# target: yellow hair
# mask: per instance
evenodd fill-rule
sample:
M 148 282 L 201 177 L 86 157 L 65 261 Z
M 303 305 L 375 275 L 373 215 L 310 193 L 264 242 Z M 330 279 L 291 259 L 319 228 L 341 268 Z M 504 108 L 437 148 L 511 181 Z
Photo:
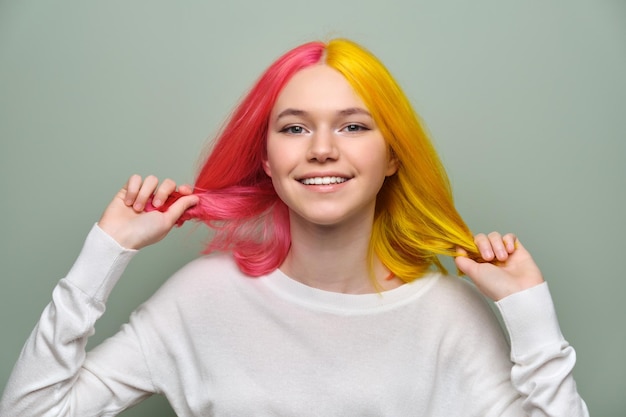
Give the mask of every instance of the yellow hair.
M 398 169 L 396 174 L 387 178 L 377 198 L 376 212 L 370 244 L 370 262 L 375 255 L 398 277 L 407 282 L 418 278 L 433 266 L 445 273 L 445 269 L 438 259 L 438 255 L 455 256 L 457 247 L 464 248 L 473 259 L 478 257 L 472 234 L 455 208 L 448 178 L 444 168 L 415 111 L 399 86 L 385 67 L 374 55 L 355 43 L 341 38 L 329 41 L 326 50 L 325 63 L 340 72 L 348 81 L 367 106 L 390 148 L 391 155 L 397 159 Z

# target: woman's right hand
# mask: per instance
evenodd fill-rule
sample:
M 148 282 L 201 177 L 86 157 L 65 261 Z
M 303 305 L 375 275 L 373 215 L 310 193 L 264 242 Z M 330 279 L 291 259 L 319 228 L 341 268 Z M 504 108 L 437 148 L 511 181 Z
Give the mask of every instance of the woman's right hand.
M 180 216 L 189 208 L 198 203 L 198 197 L 191 194 L 193 190 L 189 185 L 182 185 L 178 189 L 174 181 L 167 179 L 160 184 L 158 179 L 154 176 L 149 176 L 144 179 L 138 175 L 132 175 L 126 184 L 117 194 L 106 209 L 98 223 L 99 227 L 108 234 L 122 246 L 128 249 L 139 249 L 157 242 L 164 238 L 173 227 Z M 157 209 L 161 206 L 175 190 L 184 195 L 176 201 L 164 212 L 156 210 L 148 212 L 144 210 L 147 204 L 152 198 L 152 205 Z

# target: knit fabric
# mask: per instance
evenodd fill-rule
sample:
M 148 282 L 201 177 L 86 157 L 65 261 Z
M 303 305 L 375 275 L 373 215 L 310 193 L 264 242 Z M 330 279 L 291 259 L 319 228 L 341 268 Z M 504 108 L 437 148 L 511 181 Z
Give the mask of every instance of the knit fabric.
M 211 255 L 194 260 L 169 279 L 146 303 L 139 307 L 118 333 L 87 354 L 84 347 L 97 319 L 104 313 L 106 299 L 135 252 L 124 249 L 95 225 L 75 265 L 54 290 L 53 299 L 25 346 L 0 403 L 0 417 L 65 416 L 113 416 L 154 393 L 165 394 L 178 416 L 294 416 L 389 417 L 589 416 L 585 404 L 579 396 L 571 373 L 576 355 L 561 335 L 547 284 L 542 284 L 497 302 L 510 335 L 511 347 L 487 303 L 471 284 L 462 279 L 434 273 L 381 294 L 352 295 L 324 291 L 303 285 L 278 270 L 256 279 L 243 275 L 229 255 Z

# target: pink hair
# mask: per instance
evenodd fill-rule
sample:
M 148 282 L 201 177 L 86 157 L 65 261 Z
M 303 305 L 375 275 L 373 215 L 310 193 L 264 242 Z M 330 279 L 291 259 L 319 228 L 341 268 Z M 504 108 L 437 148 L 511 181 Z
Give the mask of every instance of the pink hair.
M 214 148 L 202 166 L 196 180 L 194 193 L 200 196 L 200 202 L 181 217 L 179 224 L 192 219 L 202 221 L 215 230 L 215 235 L 203 252 L 231 251 L 242 272 L 252 276 L 259 276 L 277 269 L 285 258 L 291 244 L 288 209 L 275 193 L 271 180 L 262 169 L 266 151 L 266 137 L 270 114 L 279 93 L 294 74 L 304 68 L 320 62 L 326 46 L 320 42 L 311 42 L 291 50 L 274 62 L 259 79 L 235 110 L 218 136 Z
M 252 276 L 261 276 L 278 268 L 287 256 L 291 243 L 288 209 L 275 192 L 271 180 L 263 169 L 266 152 L 266 139 L 270 115 L 278 95 L 294 74 L 307 67 L 323 62 L 341 73 L 361 97 L 373 116 L 399 165 L 397 173 L 387 179 L 378 196 L 369 253 L 370 261 L 376 256 L 398 277 L 406 281 L 416 279 L 433 266 L 445 273 L 438 255 L 456 256 L 458 248 L 462 248 L 474 259 L 480 257 L 471 233 L 455 208 L 447 176 L 437 154 L 407 98 L 382 63 L 368 51 L 350 41 L 338 39 L 325 44 L 320 42 L 307 43 L 286 53 L 270 66 L 235 110 L 219 135 L 214 148 L 202 166 L 196 181 L 194 193 L 200 196 L 200 202 L 181 217 L 178 224 L 191 219 L 201 220 L 216 231 L 204 253 L 216 251 L 231 252 L 241 271 Z

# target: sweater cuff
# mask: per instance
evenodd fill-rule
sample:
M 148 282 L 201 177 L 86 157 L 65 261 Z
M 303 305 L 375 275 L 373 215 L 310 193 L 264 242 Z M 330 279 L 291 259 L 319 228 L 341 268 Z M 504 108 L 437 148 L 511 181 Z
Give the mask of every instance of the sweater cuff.
M 513 360 L 518 359 L 526 354 L 536 352 L 549 345 L 560 344 L 564 339 L 559 326 L 555 309 L 547 283 L 545 282 L 536 286 L 509 296 L 495 303 L 500 310 L 511 340 L 511 356 Z
M 86 239 L 79 256 L 65 279 L 89 296 L 101 302 L 105 302 L 130 261 L 138 251 L 124 248 L 95 223 Z

